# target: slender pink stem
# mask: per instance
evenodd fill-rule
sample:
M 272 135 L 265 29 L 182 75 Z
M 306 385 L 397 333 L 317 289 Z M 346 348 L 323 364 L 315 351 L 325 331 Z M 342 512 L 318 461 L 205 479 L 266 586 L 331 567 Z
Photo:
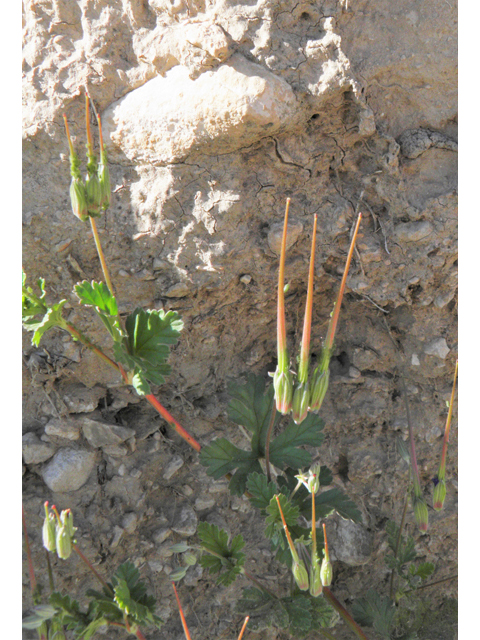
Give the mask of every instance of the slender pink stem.
M 286 371 L 289 365 L 287 353 L 285 318 L 284 297 L 284 280 L 285 262 L 286 244 L 288 221 L 288 215 L 290 203 L 290 198 L 287 198 L 282 239 L 280 259 L 278 283 L 278 295 L 277 318 L 277 338 L 278 360 L 278 369 L 281 371 Z
M 285 518 L 283 513 L 278 495 L 275 495 L 282 521 L 284 530 L 286 535 L 290 550 L 294 561 L 298 563 L 299 559 L 297 551 L 295 547 L 291 538 Z
M 328 563 L 329 562 L 329 558 L 328 543 L 327 541 L 326 526 L 324 522 L 323 525 L 324 542 L 325 548 L 325 559 Z
M 180 616 L 185 635 L 187 640 L 191 640 L 191 638 L 186 621 L 181 604 L 174 581 L 173 583 L 172 581 L 173 590 L 174 588 L 175 596 L 176 598 Z
M 29 541 L 27 530 L 25 515 L 23 505 L 22 506 L 22 521 L 24 533 L 25 541 L 25 545 L 27 556 L 28 561 L 30 584 L 33 597 L 37 587 L 37 583 L 35 575 L 33 563 Z
M 453 384 L 450 401 L 448 414 L 445 428 L 443 444 L 441 460 L 438 476 L 439 479 L 444 479 L 446 468 L 447 447 L 448 447 L 450 429 L 453 410 L 453 406 L 455 393 L 456 382 L 458 370 L 458 359 L 456 365 Z
M 330 603 L 338 612 L 343 619 L 353 632 L 362 640 L 369 640 L 368 638 L 359 626 L 354 620 L 348 612 L 341 604 L 332 593 L 328 587 L 323 587 L 323 594 Z
M 160 403 L 153 394 L 145 395 L 146 400 L 155 408 L 162 417 L 166 420 L 170 427 L 174 429 L 184 440 L 190 444 L 190 446 L 198 452 L 201 450 L 201 446 L 171 415 Z
M 89 97 L 87 91 L 85 96 L 86 104 L 86 125 L 87 139 L 87 143 L 88 151 L 89 155 L 93 155 L 93 141 L 90 124 L 89 103 Z
M 93 566 L 88 559 L 80 550 L 76 544 L 73 544 L 72 547 L 73 549 L 81 559 L 104 587 L 113 595 L 112 590 L 106 582 L 100 575 Z
M 71 155 L 74 155 L 74 149 L 70 134 L 69 127 L 67 119 L 66 114 L 63 114 L 63 117 L 66 130 L 67 138 Z
M 248 615 L 245 619 L 239 635 L 238 640 L 241 640 L 242 638 L 248 622 L 249 621 L 249 617 Z
M 363 214 L 359 213 L 357 221 L 347 257 L 345 268 L 336 302 L 331 320 L 329 324 L 325 345 L 327 349 L 332 349 L 342 301 L 347 277 L 351 261 L 353 255 L 354 247 L 362 215 Z
M 311 250 L 307 296 L 304 321 L 300 359 L 298 378 L 300 383 L 306 383 L 308 380 L 309 356 L 309 352 L 311 332 L 311 327 L 313 300 L 314 265 L 315 255 L 316 234 L 317 224 L 317 215 L 314 215 L 314 222 Z

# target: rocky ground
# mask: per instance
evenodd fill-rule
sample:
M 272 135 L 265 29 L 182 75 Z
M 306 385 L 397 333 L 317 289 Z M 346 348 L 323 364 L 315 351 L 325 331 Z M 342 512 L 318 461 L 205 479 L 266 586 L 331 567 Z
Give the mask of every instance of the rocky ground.
M 335 515 L 330 521 L 335 577 L 332 590 L 347 606 L 371 587 L 388 592 L 385 524 L 389 518 L 400 522 L 409 472 L 395 441 L 408 439 L 402 376 L 405 380 L 416 435 L 421 478 L 431 508 L 432 478 L 437 470 L 457 353 L 456 296 L 457 277 L 456 4 L 376 0 L 315 2 L 148 0 L 31 0 L 24 3 L 24 268 L 31 283 L 44 276 L 50 301 L 66 298 L 66 316 L 107 351 L 110 346 L 97 319 L 76 305 L 72 287 L 79 280 L 103 279 L 90 232 L 70 211 L 68 149 L 61 115 L 66 112 L 79 154 L 83 154 L 85 136 L 83 91 L 86 84 L 102 116 L 114 193 L 111 207 L 98 226 L 123 315 L 138 306 L 178 310 L 186 326 L 170 360 L 174 372 L 156 395 L 202 446 L 223 435 L 244 448 L 247 439 L 227 417 L 227 382 L 250 372 L 265 376 L 276 367 L 276 285 L 279 245 L 286 197 L 292 198 L 286 273 L 290 286 L 286 303 L 288 342 L 296 352 L 301 338 L 313 214 L 318 216 L 315 274 L 313 352 L 318 356 L 338 288 L 356 212 L 363 211 L 361 232 L 347 285 L 331 367 L 331 383 L 322 411 L 327 439 L 314 456 L 334 471 L 334 486 L 341 487 L 362 510 L 363 525 L 353 525 Z M 52 331 L 34 348 L 29 334 L 24 334 L 23 482 L 24 503 L 35 560 L 42 568 L 41 527 L 44 500 L 74 511 L 79 545 L 105 576 L 127 558 L 135 562 L 158 601 L 166 626 L 148 638 L 183 638 L 169 577 L 179 560 L 168 551 L 173 541 L 194 541 L 198 521 L 205 520 L 245 536 L 248 569 L 277 586 L 284 570 L 271 556 L 262 521 L 246 498 L 230 497 L 226 481 L 211 481 L 194 451 L 108 367 L 64 333 Z M 233 611 L 244 581 L 223 589 L 198 567 L 190 569 L 179 590 L 193 639 L 235 638 L 242 618 Z M 448 491 L 444 512 L 429 510 L 430 526 L 427 535 L 419 535 L 410 509 L 406 520 L 420 557 L 437 565 L 432 581 L 457 574 L 457 430 L 454 418 L 448 456 Z M 427 606 L 420 638 L 454 640 L 456 581 L 451 579 L 421 593 Z M 79 596 L 93 584 L 75 558 L 54 564 L 59 586 Z M 274 640 L 288 637 L 271 629 L 245 637 Z M 23 577 L 26 610 L 31 605 L 26 562 Z M 352 637 L 342 624 L 333 631 L 337 639 Z

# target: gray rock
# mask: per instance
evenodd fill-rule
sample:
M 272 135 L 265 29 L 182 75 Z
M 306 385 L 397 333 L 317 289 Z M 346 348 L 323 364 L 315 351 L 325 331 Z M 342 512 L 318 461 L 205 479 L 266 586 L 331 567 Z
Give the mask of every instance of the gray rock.
M 139 504 L 143 497 L 141 484 L 139 479 L 128 476 L 123 477 L 115 476 L 104 485 L 106 495 L 119 498 L 131 508 L 136 508 Z
M 331 546 L 337 559 L 338 560 L 350 566 L 359 566 L 367 563 L 372 552 L 373 536 L 367 531 L 363 525 L 352 522 L 348 520 L 339 519 L 336 526 L 335 534 L 332 538 Z M 328 537 L 330 543 L 330 534 Z
M 50 436 L 58 437 L 74 441 L 80 438 L 81 429 L 77 422 L 67 418 L 62 417 L 60 418 L 52 418 L 45 427 L 45 433 Z
M 55 492 L 65 492 L 76 491 L 86 483 L 91 473 L 95 466 L 96 458 L 95 452 L 90 452 L 69 448 L 62 448 L 55 454 L 53 458 L 43 469 L 41 474 L 44 481 L 51 490 Z
M 25 464 L 38 464 L 44 462 L 52 457 L 57 449 L 53 445 L 43 442 L 32 432 L 28 432 L 23 435 L 22 440 L 22 453 Z
M 111 424 L 96 421 L 86 417 L 80 417 L 77 421 L 81 427 L 84 436 L 92 447 L 97 448 L 114 445 L 118 445 L 135 435 L 135 430 Z
M 170 528 L 164 528 L 157 529 L 152 536 L 154 541 L 157 545 L 160 545 L 171 535 L 172 531 Z
M 426 345 L 424 349 L 424 352 L 429 355 L 435 356 L 441 359 L 445 359 L 448 354 L 450 350 L 445 339 L 443 338 L 435 338 Z
M 63 400 L 71 413 L 86 413 L 94 411 L 97 407 L 100 399 L 105 395 L 105 389 L 99 386 L 94 386 L 92 389 L 80 384 L 75 384 L 66 388 L 63 393 Z
M 196 532 L 198 519 L 194 511 L 190 506 L 187 505 L 182 507 L 176 516 L 172 525 L 172 530 L 180 535 L 185 537 L 192 536 Z
M 180 282 L 173 285 L 166 291 L 164 295 L 169 298 L 181 298 L 185 297 L 189 295 L 190 291 L 189 287 L 183 282 Z
M 199 511 L 200 511 L 211 508 L 215 505 L 215 499 L 211 497 L 200 497 L 195 500 L 195 509 Z
M 283 223 L 278 222 L 271 225 L 268 233 L 267 240 L 269 247 L 275 254 L 280 255 L 283 232 Z M 295 219 L 289 218 L 287 231 L 286 246 L 287 250 L 294 245 L 303 230 L 303 224 Z
M 131 534 L 136 530 L 138 522 L 138 515 L 134 512 L 127 512 L 123 517 L 121 523 L 126 533 Z
M 184 464 L 184 461 L 182 457 L 176 454 L 168 464 L 165 469 L 163 476 L 165 480 L 169 480 Z
M 395 239 L 400 242 L 417 242 L 431 235 L 433 231 L 433 225 L 427 221 L 416 221 L 418 222 L 405 223 L 397 225 L 394 232 Z

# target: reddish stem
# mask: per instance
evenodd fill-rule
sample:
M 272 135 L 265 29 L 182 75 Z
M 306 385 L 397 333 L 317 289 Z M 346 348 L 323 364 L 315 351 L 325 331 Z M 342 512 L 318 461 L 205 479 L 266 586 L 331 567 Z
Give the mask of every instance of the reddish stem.
M 453 410 L 453 406 L 455 393 L 456 381 L 458 370 L 458 359 L 456 365 L 453 384 L 450 401 L 448 414 L 445 428 L 443 444 L 441 460 L 439 471 L 438 475 L 439 479 L 444 479 L 446 466 L 446 462 L 447 450 L 449 439 L 449 435 Z
M 241 640 L 242 638 L 248 622 L 249 621 L 249 617 L 248 615 L 245 619 L 239 635 L 238 640 Z
M 287 371 L 289 363 L 287 353 L 285 318 L 284 297 L 284 280 L 286 244 L 288 221 L 288 215 L 290 203 L 290 198 L 287 198 L 282 239 L 278 281 L 278 294 L 277 317 L 277 338 L 278 360 L 278 369 L 281 371 Z
M 300 357 L 299 370 L 298 379 L 300 383 L 306 383 L 308 379 L 309 351 L 311 331 L 311 327 L 313 300 L 314 263 L 315 257 L 316 229 L 317 229 L 317 215 L 314 215 L 314 222 L 311 250 L 307 296 L 304 321 L 302 341 Z
M 199 453 L 201 449 L 201 446 L 171 415 L 155 397 L 152 393 L 145 396 L 146 399 L 168 423 L 170 427 L 176 431 L 189 445 Z
M 31 552 L 27 530 L 26 522 L 23 505 L 22 506 L 22 521 L 24 533 L 26 550 L 28 562 L 30 583 L 32 594 L 33 597 L 35 592 L 37 585 L 34 569 Z
M 353 255 L 354 247 L 362 215 L 363 214 L 359 213 L 357 221 L 347 257 L 345 268 L 336 302 L 331 320 L 329 324 L 325 345 L 328 350 L 332 349 L 342 301 L 347 277 L 351 261 Z
M 174 588 L 175 596 L 176 598 L 180 616 L 185 635 L 187 640 L 191 640 L 191 638 L 185 618 L 179 597 L 174 582 L 172 582 L 173 590 Z
M 354 620 L 348 612 L 341 604 L 332 593 L 328 587 L 323 587 L 323 593 L 326 598 L 334 608 L 335 608 L 346 623 L 357 636 L 359 638 L 362 640 L 369 640 L 368 638 L 359 626 Z
M 74 149 L 73 144 L 71 140 L 68 122 L 67 119 L 66 114 L 63 114 L 63 117 L 65 125 L 68 143 L 69 145 L 70 153 L 73 157 L 74 153 Z

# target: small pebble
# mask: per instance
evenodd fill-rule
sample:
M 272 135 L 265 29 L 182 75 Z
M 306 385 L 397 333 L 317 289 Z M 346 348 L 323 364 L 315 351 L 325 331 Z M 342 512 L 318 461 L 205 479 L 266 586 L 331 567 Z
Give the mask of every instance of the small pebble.
M 248 274 L 246 274 L 242 276 L 241 275 L 240 280 L 241 282 L 246 285 L 250 284 L 250 283 L 252 280 L 252 276 Z
M 172 531 L 170 528 L 160 528 L 155 531 L 152 537 L 153 537 L 154 542 L 158 545 L 160 545 L 171 535 Z
M 424 348 L 424 352 L 429 355 L 433 355 L 442 359 L 445 359 L 448 354 L 450 350 L 445 339 L 443 338 L 436 338 L 428 343 Z
M 126 533 L 131 534 L 135 531 L 138 521 L 138 517 L 135 512 L 128 512 L 123 516 L 122 521 L 122 525 Z
M 211 508 L 215 505 L 215 499 L 210 497 L 211 498 L 205 497 L 200 497 L 195 500 L 195 509 L 199 511 L 200 511 Z
M 272 224 L 268 233 L 267 240 L 270 250 L 280 256 L 283 233 L 283 223 L 277 222 Z M 286 242 L 286 249 L 288 250 L 297 240 L 303 229 L 303 224 L 290 218 L 288 222 Z
M 63 492 L 76 491 L 86 483 L 95 466 L 96 460 L 96 456 L 95 452 L 90 452 L 68 448 L 61 448 L 46 465 L 43 469 L 41 474 L 45 483 L 52 491 Z
M 110 547 L 111 549 L 115 549 L 118 545 L 123 535 L 124 531 L 122 528 L 117 525 L 115 525 L 112 539 L 110 543 Z
M 61 437 L 73 441 L 79 439 L 81 430 L 79 425 L 71 420 L 63 418 L 52 418 L 45 427 L 45 433 L 50 436 Z
M 164 295 L 169 298 L 181 298 L 185 297 L 189 295 L 190 291 L 188 287 L 185 283 L 179 282 L 181 283 L 177 283 L 168 289 Z
M 56 448 L 48 443 L 43 442 L 32 432 L 27 432 L 22 438 L 22 453 L 25 464 L 38 464 L 44 462 L 49 459 L 55 454 Z
M 163 479 L 168 480 L 184 465 L 184 461 L 182 457 L 176 454 L 171 460 L 166 467 L 164 472 Z
M 187 505 L 181 508 L 180 512 L 176 516 L 174 521 L 172 525 L 172 530 L 179 534 L 179 535 L 187 537 L 195 534 L 197 527 L 197 517 L 195 513 L 191 507 Z

